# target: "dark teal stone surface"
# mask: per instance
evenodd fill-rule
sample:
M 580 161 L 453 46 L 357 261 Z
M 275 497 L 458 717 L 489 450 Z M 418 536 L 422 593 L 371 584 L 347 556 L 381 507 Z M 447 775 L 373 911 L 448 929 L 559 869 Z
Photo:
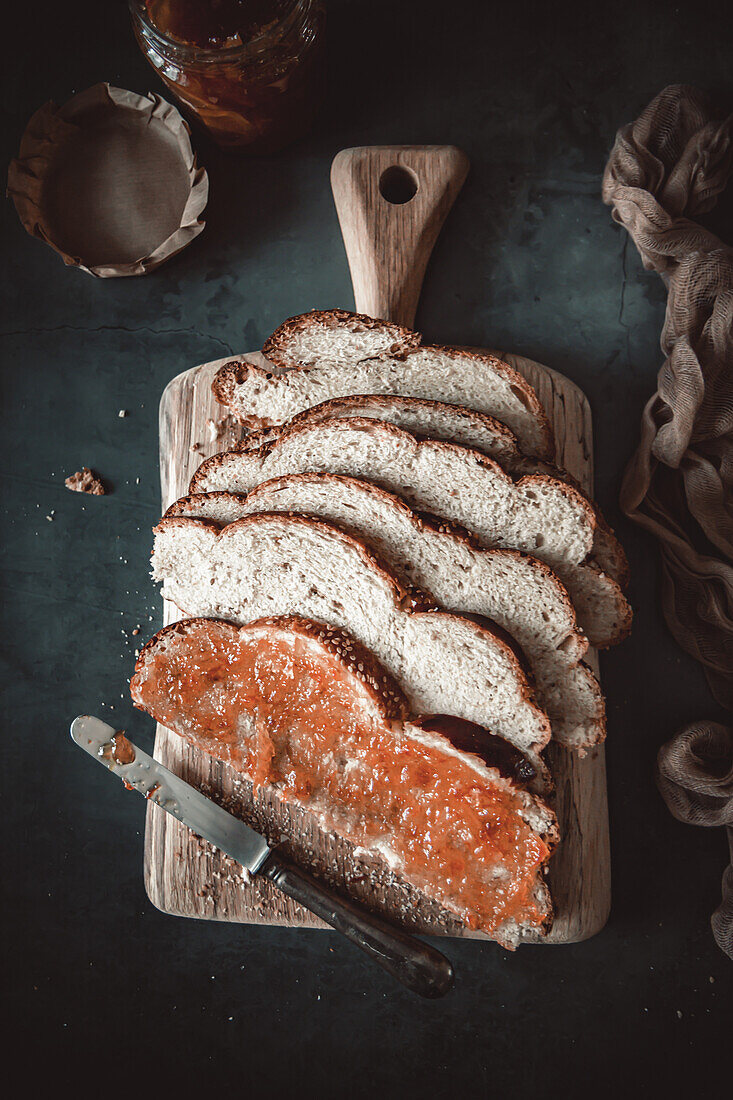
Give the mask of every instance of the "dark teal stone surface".
M 206 230 L 189 249 L 146 279 L 98 280 L 64 266 L 51 250 L 24 234 L 9 200 L 0 207 L 4 243 L 0 279 L 3 436 L 3 801 L 5 832 L 3 928 L 10 1010 L 4 1027 L 11 1057 L 35 1074 L 50 1068 L 81 1090 L 178 1090 L 178 1095 L 222 1094 L 348 1097 L 571 1097 L 711 1095 L 715 1078 L 730 1061 L 732 969 L 712 941 L 709 925 L 727 855 L 723 832 L 688 828 L 670 818 L 651 776 L 657 747 L 684 721 L 718 714 L 700 669 L 675 646 L 660 617 L 656 547 L 618 514 L 618 489 L 661 358 L 658 343 L 666 296 L 600 201 L 600 176 L 615 133 L 670 81 L 694 82 L 733 108 L 730 14 L 718 3 L 537 4 L 334 2 L 330 6 L 327 103 L 314 134 L 276 158 L 251 160 L 219 152 L 198 136 L 195 143 L 212 181 Z M 594 411 L 598 498 L 629 551 L 637 626 L 629 642 L 602 657 L 609 716 L 608 755 L 614 886 L 614 906 L 607 929 L 586 944 L 505 952 L 493 944 L 446 943 L 458 973 L 457 988 L 443 1003 L 418 1003 L 331 934 L 201 923 L 160 915 L 145 897 L 142 880 L 144 807 L 73 748 L 66 729 L 77 712 L 99 712 L 149 745 L 152 725 L 125 701 L 135 646 L 161 624 L 161 601 L 149 577 L 150 528 L 159 515 L 156 405 L 170 377 L 202 361 L 253 348 L 288 314 L 354 303 L 328 181 L 331 158 L 343 146 L 380 143 L 457 143 L 471 157 L 471 173 L 439 240 L 426 279 L 417 324 L 431 340 L 503 347 L 540 360 L 572 377 L 586 391 Z M 124 2 L 17 5 L 17 32 L 3 48 L 2 129 L 5 162 L 15 154 L 26 121 L 38 106 L 103 80 L 141 92 L 161 89 L 133 41 Z M 114 487 L 103 499 L 68 493 L 62 478 L 83 465 L 95 467 Z M 730 194 L 711 220 L 733 237 Z

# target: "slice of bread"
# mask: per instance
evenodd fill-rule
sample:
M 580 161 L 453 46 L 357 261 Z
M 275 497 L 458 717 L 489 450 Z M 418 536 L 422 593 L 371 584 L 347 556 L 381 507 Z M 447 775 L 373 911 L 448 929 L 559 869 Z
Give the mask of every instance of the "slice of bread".
M 449 441 L 473 448 L 494 458 L 516 475 L 545 473 L 578 487 L 574 479 L 560 468 L 527 458 L 519 449 L 516 438 L 505 424 L 472 408 L 385 391 L 360 395 L 353 393 L 314 405 L 293 417 L 289 423 L 310 423 L 336 416 L 365 416 L 385 420 L 423 437 Z M 333 347 L 334 362 L 341 365 L 389 354 L 403 358 L 418 346 L 408 342 L 408 337 L 418 335 L 369 318 L 339 310 L 324 313 L 306 314 L 285 323 L 266 343 L 267 356 L 280 368 L 308 368 L 319 365 L 324 347 Z M 593 550 L 594 560 L 601 570 L 618 581 L 624 589 L 628 582 L 628 565 L 623 550 L 597 508 L 593 503 L 597 524 Z M 242 446 L 249 450 L 275 437 L 263 429 Z M 226 388 L 217 381 L 213 386 L 218 399 L 223 401 Z M 245 418 L 251 423 L 263 423 L 262 418 Z M 336 343 L 332 343 L 333 332 L 340 334 Z M 379 328 L 382 323 L 386 327 L 380 338 Z
M 263 483 L 247 496 L 217 492 L 190 496 L 173 504 L 165 516 L 186 516 L 207 519 L 226 525 L 246 515 L 265 512 L 299 513 L 319 517 L 364 540 L 400 579 L 432 594 L 447 611 L 492 620 L 511 635 L 527 658 L 535 678 L 538 700 L 550 719 L 554 740 L 581 750 L 605 738 L 605 707 L 597 680 L 581 660 L 589 642 L 578 629 L 572 604 L 562 585 L 546 565 L 517 551 L 481 549 L 467 536 L 416 515 L 403 500 L 370 483 L 336 475 L 304 473 L 287 476 Z
M 234 361 L 219 368 L 212 386 L 216 399 L 249 428 L 286 423 L 303 410 L 332 398 L 360 394 L 394 394 L 441 401 L 470 408 L 497 418 L 513 432 L 524 454 L 551 459 L 555 451 L 550 424 L 534 390 L 519 373 L 496 357 L 454 348 L 422 346 L 419 336 L 372 319 L 335 311 L 299 316 L 284 323 L 265 344 L 262 351 L 278 368 L 292 368 L 279 375 L 244 361 Z
M 393 395 L 367 394 L 335 398 L 305 410 L 286 424 L 250 432 L 234 449 L 244 451 L 254 450 L 265 444 L 274 442 L 283 431 L 294 426 L 319 423 L 326 420 L 354 417 L 386 421 L 410 432 L 417 437 L 448 441 L 480 451 L 509 468 L 510 464 L 520 462 L 523 458 L 514 435 L 506 426 L 494 418 L 470 409 L 437 401 Z
M 318 423 L 326 420 L 351 417 L 384 420 L 419 437 L 450 442 L 477 450 L 509 468 L 523 459 L 516 437 L 505 425 L 495 418 L 468 408 L 437 401 L 401 395 L 381 394 L 363 394 L 335 398 L 305 410 L 294 418 L 287 426 Z M 274 439 L 279 429 L 275 428 L 270 438 Z
M 252 452 L 224 452 L 205 461 L 191 480 L 190 492 L 229 491 L 247 493 L 266 480 L 292 473 L 327 472 L 368 480 L 404 498 L 415 508 L 464 526 L 485 546 L 525 550 L 552 566 L 572 597 L 580 625 L 595 646 L 613 645 L 629 632 L 631 612 L 617 582 L 586 560 L 593 543 L 596 525 L 593 509 L 576 489 L 545 475 L 528 475 L 515 483 L 493 460 L 475 451 L 442 441 L 420 440 L 391 424 L 353 417 L 285 429 L 274 442 Z
M 520 451 L 515 437 L 505 426 L 493 418 L 469 409 L 440 402 L 402 396 L 369 394 L 337 398 L 306 410 L 293 419 L 287 426 L 318 423 L 329 419 L 363 417 L 385 421 L 405 430 L 419 438 L 447 441 L 476 450 L 493 458 L 515 479 L 527 475 L 544 474 L 571 485 L 585 497 L 595 513 L 596 525 L 591 557 L 601 570 L 626 587 L 629 577 L 628 563 L 623 549 L 595 503 L 585 495 L 577 482 L 568 472 L 551 463 L 526 457 Z M 235 449 L 250 450 L 266 442 L 273 443 L 282 428 L 274 428 L 257 433 Z
M 390 322 L 341 309 L 314 311 L 293 317 L 281 324 L 265 342 L 262 350 L 266 358 L 279 369 L 315 366 L 324 360 L 324 351 L 328 351 L 327 361 L 340 365 L 377 357 L 404 355 L 422 342 L 421 334 Z
M 287 428 L 272 442 L 255 451 L 221 453 L 206 460 L 192 478 L 190 492 L 225 490 L 247 492 L 264 480 L 287 473 L 324 471 L 362 477 L 404 497 L 418 506 L 464 524 L 458 512 L 470 514 L 476 522 L 463 525 L 476 530 L 476 524 L 490 525 L 492 544 L 531 552 L 549 564 L 574 564 L 584 561 L 592 549 L 595 527 L 594 510 L 577 490 L 547 475 L 531 475 L 515 481 L 493 460 L 475 451 L 442 441 L 422 440 L 388 423 L 365 418 L 349 418 Z M 446 505 L 450 500 L 456 501 L 453 515 Z
M 465 922 L 509 947 L 548 930 L 552 908 L 543 872 L 557 837 L 557 824 L 548 807 L 473 753 L 456 746 L 434 723 L 408 720 L 403 697 L 372 658 L 345 634 L 299 618 L 274 618 L 243 625 L 194 618 L 165 627 L 142 649 L 130 687 L 135 704 L 192 744 L 225 763 L 259 787 L 274 789 L 279 799 L 310 811 L 322 829 L 341 835 L 367 853 L 385 859 L 396 874 Z
M 371 652 L 406 693 L 414 713 L 449 713 L 488 729 L 528 755 L 538 774 L 547 775 L 538 755 L 550 738 L 550 721 L 535 701 L 520 656 L 500 629 L 438 610 L 431 598 L 408 590 L 361 541 L 326 523 L 302 516 L 259 514 L 243 518 L 222 528 L 212 521 L 180 517 L 164 517 L 156 527 L 152 565 L 154 578 L 163 582 L 163 595 L 186 614 L 246 623 L 264 616 L 297 614 L 346 631 Z

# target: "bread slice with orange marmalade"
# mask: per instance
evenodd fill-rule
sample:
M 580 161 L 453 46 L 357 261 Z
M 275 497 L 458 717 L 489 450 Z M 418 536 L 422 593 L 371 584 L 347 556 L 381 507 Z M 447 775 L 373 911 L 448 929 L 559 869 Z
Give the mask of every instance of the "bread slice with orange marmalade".
M 464 922 L 509 947 L 547 932 L 551 919 L 551 902 L 543 872 L 557 838 L 556 818 L 544 803 L 529 792 L 491 756 L 491 740 L 477 737 L 485 758 L 465 748 L 467 732 L 461 722 L 453 742 L 444 732 L 439 720 L 409 720 L 407 699 L 370 653 L 343 632 L 295 616 L 254 621 L 245 625 L 202 619 L 185 620 L 163 629 L 142 649 L 131 684 L 132 700 L 166 727 L 252 781 L 255 786 L 274 788 L 281 799 L 313 813 L 323 829 L 337 833 L 371 855 L 383 858 L 399 876 Z

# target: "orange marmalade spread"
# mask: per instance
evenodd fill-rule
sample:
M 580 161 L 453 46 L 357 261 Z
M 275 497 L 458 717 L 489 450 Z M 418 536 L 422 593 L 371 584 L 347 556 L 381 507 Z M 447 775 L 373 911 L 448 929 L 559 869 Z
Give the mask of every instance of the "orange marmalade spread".
M 314 811 L 349 839 L 373 851 L 389 852 L 402 876 L 459 914 L 467 924 L 491 932 L 509 919 L 542 921 L 532 896 L 539 869 L 549 854 L 547 845 L 520 816 L 518 794 L 491 784 L 463 759 L 407 736 L 399 723 L 390 724 L 370 700 L 356 672 L 319 642 L 274 627 L 268 631 L 199 620 L 180 634 L 169 633 L 165 647 L 156 646 L 132 681 L 133 699 L 163 724 L 259 783 L 275 784 L 282 797 Z
M 112 753 L 114 760 L 120 765 L 126 765 L 134 762 L 136 757 L 135 751 L 131 743 L 126 737 L 122 731 L 118 731 L 113 736 L 111 740 L 113 748 Z

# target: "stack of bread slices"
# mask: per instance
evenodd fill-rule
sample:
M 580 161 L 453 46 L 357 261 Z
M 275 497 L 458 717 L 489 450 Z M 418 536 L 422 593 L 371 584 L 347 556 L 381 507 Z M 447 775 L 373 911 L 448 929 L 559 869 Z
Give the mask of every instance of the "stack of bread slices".
M 494 356 L 423 344 L 419 334 L 380 320 L 332 309 L 285 321 L 262 348 L 272 371 L 241 360 L 221 367 L 212 385 L 216 399 L 249 431 L 242 443 L 203 462 L 192 479 L 189 495 L 173 504 L 155 529 L 153 575 L 163 583 L 163 595 L 189 616 L 235 624 L 309 622 L 334 631 L 361 647 L 405 700 L 412 730 L 417 715 L 449 716 L 430 727 L 434 751 L 482 761 L 482 784 L 508 784 L 526 800 L 510 814 L 523 816 L 545 845 L 529 880 L 512 881 L 517 868 L 498 865 L 480 888 L 536 901 L 516 910 L 498 904 L 495 921 L 475 917 L 442 883 L 410 874 L 409 862 L 391 852 L 395 867 L 452 911 L 510 946 L 548 929 L 552 906 L 539 884 L 557 830 L 545 801 L 552 798 L 552 778 L 542 753 L 551 739 L 580 755 L 605 738 L 605 705 L 597 680 L 583 659 L 589 647 L 615 646 L 630 630 L 631 611 L 624 595 L 628 569 L 623 551 L 597 509 L 568 473 L 555 466 L 552 429 L 535 392 L 521 375 Z M 309 800 L 337 831 L 370 847 L 344 806 L 325 810 L 323 789 Z M 336 753 L 334 767 L 348 770 L 357 764 Z M 141 669 L 155 654 L 156 638 L 141 656 Z M 508 751 L 516 762 L 508 772 L 502 761 Z M 394 742 L 404 749 L 404 732 Z

